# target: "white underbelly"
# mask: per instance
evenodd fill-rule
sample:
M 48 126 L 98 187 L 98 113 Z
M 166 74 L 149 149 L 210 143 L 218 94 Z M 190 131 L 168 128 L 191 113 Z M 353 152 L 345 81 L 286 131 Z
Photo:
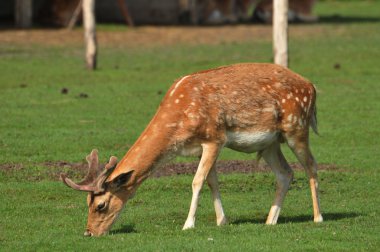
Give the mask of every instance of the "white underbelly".
M 225 147 L 227 147 L 238 151 L 250 153 L 259 151 L 264 149 L 267 147 L 277 139 L 277 132 L 276 131 L 272 132 L 227 132 L 227 141 Z

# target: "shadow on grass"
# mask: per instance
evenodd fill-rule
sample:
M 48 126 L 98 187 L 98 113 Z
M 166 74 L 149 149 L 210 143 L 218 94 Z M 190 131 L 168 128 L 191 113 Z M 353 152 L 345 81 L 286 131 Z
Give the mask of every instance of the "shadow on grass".
M 120 228 L 112 231 L 109 233 L 113 235 L 119 234 L 136 233 L 138 232 L 135 230 L 135 226 L 132 224 L 127 224 L 129 225 L 124 225 Z
M 380 17 L 376 17 L 356 16 L 342 16 L 338 14 L 334 15 L 328 16 L 319 16 L 319 19 L 317 23 L 345 24 L 352 23 L 375 23 L 380 22 Z
M 300 223 L 313 221 L 313 216 L 311 215 L 286 216 L 281 217 L 281 214 L 278 220 L 278 224 L 293 223 Z M 355 218 L 361 215 L 358 213 L 352 212 L 348 212 L 346 213 L 323 213 L 323 218 L 325 222 L 332 221 L 338 221 L 336 220 Z M 251 223 L 254 224 L 264 224 L 266 220 L 266 218 L 240 218 L 230 223 L 235 225 Z

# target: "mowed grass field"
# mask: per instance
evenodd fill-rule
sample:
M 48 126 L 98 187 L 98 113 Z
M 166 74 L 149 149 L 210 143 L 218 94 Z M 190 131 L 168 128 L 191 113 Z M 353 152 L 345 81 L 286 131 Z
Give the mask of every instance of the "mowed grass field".
M 229 225 L 217 228 L 209 188 L 204 187 L 194 230 L 181 231 L 190 204 L 192 176 L 184 175 L 147 180 L 128 204 L 109 235 L 98 238 L 83 238 L 87 214 L 86 195 L 69 189 L 58 180 L 57 170 L 46 165 L 56 161 L 79 162 L 94 148 L 99 149 L 101 161 L 105 162 L 111 154 L 121 158 L 146 126 L 171 83 L 179 77 L 195 71 L 238 62 L 270 62 L 272 57 L 271 26 L 249 25 L 253 33 L 259 29 L 263 35 L 249 39 L 201 42 L 161 43 L 144 43 L 140 46 L 108 42 L 100 45 L 99 70 L 90 73 L 83 68 L 83 50 L 80 43 L 48 43 L 54 37 L 46 37 L 47 44 L 5 41 L 0 46 L 0 251 L 90 250 L 179 251 L 240 251 L 255 250 L 302 251 L 308 250 L 329 251 L 377 251 L 380 245 L 379 184 L 380 87 L 380 3 L 376 1 L 319 1 L 315 12 L 321 16 L 321 23 L 309 25 L 291 25 L 290 30 L 290 68 L 314 82 L 318 90 L 318 115 L 320 136 L 311 135 L 311 144 L 314 155 L 319 163 L 337 165 L 337 169 L 320 172 L 321 204 L 325 221 L 319 225 L 312 222 L 312 209 L 308 181 L 303 172 L 296 172 L 294 181 L 285 201 L 278 226 L 263 225 L 275 193 L 275 180 L 272 173 L 220 174 L 221 193 Z M 114 32 L 137 33 L 120 26 L 101 25 L 99 29 L 100 35 L 112 37 Z M 220 159 L 254 159 L 256 155 L 250 155 L 224 150 Z M 294 162 L 294 158 L 284 145 L 288 160 Z M 142 37 L 146 28 L 138 28 Z M 79 179 L 78 173 L 70 171 L 75 178 Z M 6 31 L 0 31 L 0 36 L 7 36 Z M 184 26 L 184 35 L 190 30 Z M 79 34 L 80 30 L 66 35 Z M 59 167 L 63 171 L 68 172 L 66 167 Z M 181 163 L 189 159 L 178 159 Z

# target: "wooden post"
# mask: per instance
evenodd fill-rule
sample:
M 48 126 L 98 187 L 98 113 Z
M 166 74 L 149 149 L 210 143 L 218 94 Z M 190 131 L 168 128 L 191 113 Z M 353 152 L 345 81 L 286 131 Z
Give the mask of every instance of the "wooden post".
M 96 34 L 95 11 L 95 0 L 83 0 L 83 17 L 84 33 L 86 49 L 86 63 L 87 69 L 92 70 L 96 69 L 97 61 L 97 47 Z
M 32 25 L 32 0 L 16 0 L 15 3 L 15 19 L 16 27 L 23 28 L 30 28 Z
M 273 43 L 274 59 L 274 63 L 287 67 L 288 67 L 288 0 L 273 0 Z
M 82 11 L 83 1 L 84 0 L 80 0 L 76 8 L 75 9 L 73 14 L 68 23 L 67 28 L 67 29 L 72 30 L 77 22 Z
M 127 6 L 125 2 L 125 0 L 118 0 L 118 4 L 124 18 L 126 22 L 126 24 L 130 26 L 130 27 L 134 27 L 134 22 L 130 14 Z

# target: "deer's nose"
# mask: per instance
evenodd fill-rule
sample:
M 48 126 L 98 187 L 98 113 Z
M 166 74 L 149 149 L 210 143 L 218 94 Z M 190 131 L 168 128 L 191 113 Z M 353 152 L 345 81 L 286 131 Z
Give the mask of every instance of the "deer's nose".
M 84 233 L 84 236 L 90 237 L 94 235 L 88 230 L 87 229 Z

